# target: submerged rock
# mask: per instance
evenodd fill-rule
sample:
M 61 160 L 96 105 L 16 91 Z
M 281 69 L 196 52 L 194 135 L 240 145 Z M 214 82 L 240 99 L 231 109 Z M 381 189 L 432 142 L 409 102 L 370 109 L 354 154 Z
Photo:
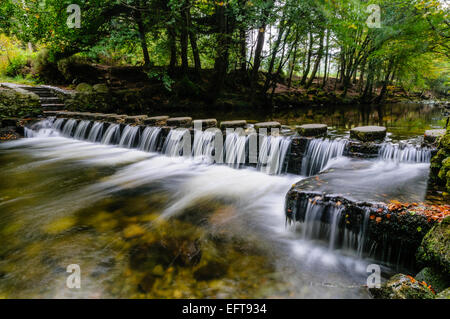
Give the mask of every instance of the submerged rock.
M 431 289 L 426 286 L 413 278 L 411 276 L 407 276 L 403 274 L 397 274 L 392 277 L 384 284 L 379 288 L 369 288 L 369 291 L 375 299 L 434 299 L 435 296 Z
M 362 127 L 358 127 L 351 129 L 350 134 L 351 138 L 357 139 L 364 142 L 379 140 L 383 140 L 386 136 L 386 129 L 385 127 L 377 126 L 364 126 Z
M 227 271 L 228 271 L 228 267 L 224 262 L 216 261 L 209 261 L 206 265 L 202 266 L 196 270 L 193 274 L 194 278 L 199 281 L 207 281 L 220 278 L 226 275 Z

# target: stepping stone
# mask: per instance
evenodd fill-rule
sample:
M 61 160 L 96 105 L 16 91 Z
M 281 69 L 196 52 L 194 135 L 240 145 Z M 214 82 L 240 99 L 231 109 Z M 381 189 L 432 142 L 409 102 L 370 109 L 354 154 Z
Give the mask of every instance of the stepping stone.
M 446 134 L 446 129 L 435 129 L 431 130 L 426 130 L 424 136 L 425 141 L 430 143 L 434 143 L 435 142 L 442 136 Z
M 139 115 L 137 116 L 127 116 L 125 119 L 125 123 L 130 124 L 143 124 L 144 120 L 148 117 L 145 115 Z
M 192 118 L 190 117 L 176 117 L 174 118 L 170 118 L 167 120 L 167 124 L 168 126 L 181 127 L 187 128 L 191 126 L 192 120 Z
M 327 131 L 328 128 L 326 124 L 307 124 L 296 127 L 296 128 L 298 132 L 301 136 L 310 137 L 312 137 L 326 135 Z
M 269 129 L 276 128 L 280 129 L 281 128 L 281 124 L 279 122 L 275 122 L 274 121 L 270 122 L 262 122 L 254 124 L 254 128 L 260 130 L 258 129 L 264 128 Z
M 53 117 L 58 115 L 60 113 L 57 111 L 43 111 L 43 114 L 46 116 Z
M 166 125 L 167 121 L 169 118 L 169 116 L 158 116 L 154 117 L 149 117 L 143 120 L 145 125 L 154 126 L 162 126 Z
M 191 123 L 193 123 L 193 127 L 196 128 L 197 126 L 201 128 L 202 130 L 210 128 L 216 128 L 217 126 L 217 120 L 215 119 L 198 119 L 200 120 L 195 120 Z
M 350 133 L 350 137 L 354 139 L 357 139 L 364 142 L 379 140 L 383 140 L 386 136 L 387 132 L 386 127 L 376 126 L 365 126 L 361 127 L 358 127 L 351 129 Z
M 234 121 L 224 121 L 220 123 L 220 128 L 221 130 L 225 130 L 228 128 L 245 128 L 247 124 L 247 121 L 245 120 L 236 120 Z

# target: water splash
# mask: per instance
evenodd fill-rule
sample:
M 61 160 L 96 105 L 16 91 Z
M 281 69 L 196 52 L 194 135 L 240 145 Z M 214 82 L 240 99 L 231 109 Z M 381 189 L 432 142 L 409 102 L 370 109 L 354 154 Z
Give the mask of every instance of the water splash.
M 308 142 L 307 148 L 302 162 L 301 175 L 306 176 L 311 176 L 316 174 L 323 170 L 331 159 L 336 158 L 343 155 L 346 146 L 348 141 L 344 139 L 339 139 L 331 140 L 326 138 L 324 139 L 313 139 Z

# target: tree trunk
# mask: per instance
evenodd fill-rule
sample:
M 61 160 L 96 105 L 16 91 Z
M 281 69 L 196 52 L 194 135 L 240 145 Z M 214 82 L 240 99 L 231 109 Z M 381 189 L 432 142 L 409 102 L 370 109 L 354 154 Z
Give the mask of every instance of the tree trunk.
M 326 52 L 324 69 L 324 73 L 322 87 L 323 88 L 325 87 L 327 80 L 328 72 L 328 68 L 329 50 L 329 44 L 330 32 L 331 31 L 327 30 L 326 45 Z
M 194 33 L 193 28 L 191 20 L 190 5 L 189 1 L 186 1 L 185 14 L 186 23 L 188 30 L 189 38 L 193 55 L 194 59 L 194 64 L 195 72 L 198 76 L 199 75 L 201 70 L 201 62 L 199 54 L 199 52 L 197 44 L 197 40 L 195 32 Z
M 301 80 L 300 85 L 304 85 L 305 84 L 310 70 L 312 54 L 313 42 L 313 35 L 311 31 L 310 33 L 310 37 L 308 51 L 307 55 L 306 68 L 304 71 L 303 76 Z
M 324 38 L 324 32 L 322 31 L 320 35 L 320 39 L 319 48 L 317 54 L 316 60 L 314 66 L 311 76 L 305 86 L 306 89 L 310 87 L 312 84 L 315 78 L 320 62 L 322 58 L 323 53 L 323 49 L 324 43 L 323 44 Z
M 176 65 L 177 65 L 177 59 L 176 38 L 176 33 L 173 26 L 168 26 L 167 28 L 169 45 L 170 49 L 170 57 L 169 70 L 169 74 L 174 74 Z
M 150 65 L 150 61 L 147 44 L 146 41 L 146 32 L 141 13 L 139 10 L 135 10 L 134 15 L 135 21 L 138 27 L 138 31 L 142 49 L 144 60 L 144 66 L 148 66 Z

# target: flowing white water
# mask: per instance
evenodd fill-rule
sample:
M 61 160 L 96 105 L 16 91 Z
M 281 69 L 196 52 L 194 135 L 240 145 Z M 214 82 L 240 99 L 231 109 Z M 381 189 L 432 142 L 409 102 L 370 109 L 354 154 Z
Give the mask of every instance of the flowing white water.
M 103 136 L 101 142 L 103 144 L 114 144 L 119 142 L 120 138 L 120 125 L 118 124 L 110 124 Z
M 136 143 L 138 143 L 140 136 L 140 127 L 136 126 L 127 125 L 124 129 L 122 133 L 121 138 L 119 142 L 119 146 L 123 147 L 130 148 L 134 147 Z
M 306 176 L 311 176 L 316 174 L 323 170 L 331 159 L 338 158 L 336 157 L 342 156 L 348 141 L 344 139 L 338 139 L 332 140 L 324 138 L 325 139 L 313 139 L 308 142 L 307 148 L 302 162 L 301 175 Z
M 159 140 L 161 131 L 161 127 L 146 127 L 143 132 L 142 135 L 139 147 L 138 148 L 139 150 L 149 152 L 156 152 L 157 150 Z
M 245 135 L 241 134 L 237 132 L 227 134 L 224 147 L 225 153 L 225 163 L 234 168 L 239 168 L 243 164 L 245 164 L 246 160 L 246 147 L 249 137 Z
M 83 120 L 79 122 L 76 128 L 73 138 L 80 140 L 84 140 L 85 139 L 88 128 L 91 122 L 86 120 Z
M 187 156 L 190 152 L 190 143 L 186 143 L 184 137 L 191 133 L 186 129 L 176 129 L 170 131 L 167 136 L 162 150 L 163 154 L 171 157 L 182 156 L 182 155 Z M 185 153 L 186 148 L 189 148 L 189 152 Z
M 100 142 L 102 137 L 103 130 L 104 124 L 103 122 L 94 122 L 94 123 L 89 133 L 87 140 L 90 142 Z
M 385 160 L 397 162 L 416 163 L 426 163 L 430 162 L 431 158 L 431 150 L 428 148 L 423 148 L 409 144 L 403 145 L 388 143 L 384 143 L 379 151 L 379 158 Z
M 290 138 L 281 136 L 264 136 L 261 148 L 260 149 L 258 161 L 258 169 L 268 174 L 275 175 L 280 175 L 283 171 L 285 159 L 290 146 L 291 142 Z
M 71 137 L 73 136 L 73 132 L 76 125 L 78 121 L 74 119 L 70 119 L 66 121 L 62 129 L 62 135 L 66 137 Z
M 214 144 L 217 132 L 211 130 L 207 131 L 203 131 L 195 130 L 194 133 L 194 139 L 192 149 L 192 154 L 197 161 L 208 163 L 214 163 L 214 157 L 216 149 Z M 217 134 L 221 134 L 220 130 Z M 216 150 L 219 152 L 221 150 Z

